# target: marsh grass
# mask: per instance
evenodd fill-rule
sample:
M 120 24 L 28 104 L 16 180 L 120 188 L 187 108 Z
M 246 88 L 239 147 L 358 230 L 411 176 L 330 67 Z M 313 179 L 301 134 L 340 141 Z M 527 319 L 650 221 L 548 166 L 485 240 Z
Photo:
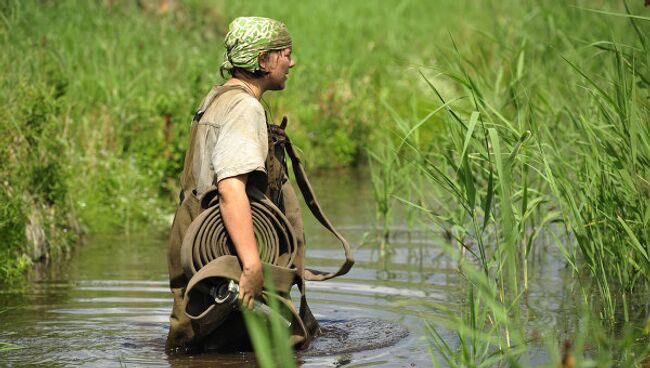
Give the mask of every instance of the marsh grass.
M 222 59 L 222 39 L 229 20 L 246 13 L 285 20 L 294 35 L 294 54 L 298 62 L 285 92 L 265 98 L 272 121 L 287 113 L 292 141 L 304 150 L 302 156 L 310 167 L 335 167 L 365 163 L 365 149 L 381 139 L 377 133 L 390 120 L 376 100 L 385 99 L 397 104 L 400 112 L 412 107 L 412 74 L 388 78 L 405 65 L 422 62 L 434 48 L 429 37 L 445 35 L 444 29 L 432 24 L 458 24 L 460 18 L 448 19 L 431 2 L 323 2 L 279 1 L 233 2 L 174 1 L 168 8 L 155 1 L 62 1 L 50 2 L 8 0 L 0 3 L 0 67 L 0 96 L 1 100 L 0 151 L 0 203 L 0 236 L 8 240 L 2 253 L 10 270 L 5 275 L 21 273 L 20 257 L 39 258 L 26 250 L 25 228 L 33 216 L 44 219 L 38 227 L 46 232 L 46 254 L 62 252 L 76 242 L 83 227 L 89 231 L 129 231 L 144 224 L 162 227 L 178 198 L 178 176 L 181 169 L 189 123 L 197 104 L 212 85 L 222 81 L 217 72 Z M 445 1 L 446 10 L 458 13 L 463 6 L 454 1 Z M 332 30 L 330 37 L 322 37 L 323 30 Z M 403 19 L 414 19 L 405 27 Z
M 389 245 L 391 229 L 390 228 L 393 217 L 395 197 L 402 182 L 401 177 L 398 171 L 404 172 L 402 162 L 399 157 L 396 150 L 392 147 L 389 140 L 382 147 L 381 151 L 369 151 L 369 164 L 372 187 L 372 191 L 376 207 L 376 214 L 377 222 L 381 224 L 381 231 L 379 246 L 380 256 L 383 257 L 390 252 L 390 245 Z
M 222 59 L 222 40 L 228 21 L 245 13 L 274 17 L 286 21 L 294 36 L 294 54 L 298 62 L 285 92 L 265 98 L 272 121 L 285 114 L 289 115 L 291 140 L 304 151 L 303 158 L 312 168 L 364 164 L 366 147 L 381 139 L 376 133 L 391 120 L 376 101 L 382 98 L 397 104 L 399 112 L 411 108 L 413 75 L 390 76 L 405 65 L 422 62 L 434 48 L 429 37 L 445 35 L 444 29 L 432 24 L 458 24 L 460 18 L 448 19 L 429 2 L 323 2 L 281 1 L 233 2 L 174 1 L 171 7 L 156 6 L 156 1 L 63 1 L 49 2 L 8 0 L 0 3 L 0 65 L 4 71 L 0 76 L 0 112 L 3 122 L 0 126 L 0 177 L 0 202 L 8 204 L 1 208 L 0 233 L 6 240 L 7 264 L 27 253 L 24 229 L 33 213 L 44 218 L 42 229 L 53 229 L 45 238 L 57 240 L 46 246 L 55 252 L 71 246 L 80 233 L 77 218 L 88 231 L 129 231 L 144 224 L 167 225 L 165 215 L 174 211 L 189 122 L 197 104 L 213 84 L 221 82 L 217 72 Z M 454 1 L 445 1 L 446 10 L 458 13 L 463 7 Z M 323 30 L 333 31 L 327 38 L 322 37 Z M 403 19 L 414 19 L 405 27 Z
M 3 122 L 0 126 L 1 177 L 0 190 L 0 235 L 3 239 L 3 279 L 19 276 L 29 263 L 20 261 L 46 259 L 64 253 L 76 242 L 84 228 L 93 232 L 123 230 L 128 232 L 137 226 L 159 226 L 165 223 L 163 214 L 172 210 L 161 202 L 176 203 L 176 180 L 182 161 L 185 127 L 202 92 L 196 85 L 210 85 L 205 71 L 211 58 L 216 58 L 216 50 L 198 48 L 219 35 L 220 20 L 199 5 L 184 8 L 173 14 L 160 14 L 137 6 L 135 2 L 108 3 L 104 2 L 29 2 L 9 0 L 0 4 L 0 64 L 4 70 L 0 77 L 0 112 Z M 28 237 L 26 233 L 43 234 L 37 243 Z M 195 30 L 204 27 L 208 29 L 200 33 Z
M 551 27 L 551 38 L 562 39 L 562 53 L 550 41 L 522 30 L 516 37 L 496 33 L 471 53 L 464 52 L 452 35 L 451 50 L 443 76 L 456 83 L 456 95 L 444 96 L 432 78 L 422 75 L 439 107 L 433 110 L 446 131 L 427 149 L 410 141 L 413 133 L 425 125 L 413 122 L 408 130 L 402 128 L 398 140 L 408 152 L 393 151 L 418 163 L 413 170 L 426 180 L 418 204 L 401 192 L 397 194 L 401 201 L 421 210 L 429 224 L 437 224 L 452 240 L 444 249 L 459 262 L 459 272 L 465 277 L 467 294 L 461 315 L 450 313 L 448 321 L 428 322 L 429 340 L 446 364 L 453 366 L 525 365 L 531 346 L 545 346 L 550 361 L 560 364 L 559 341 L 532 339 L 522 312 L 527 309 L 529 280 L 529 259 L 550 244 L 556 248 L 579 282 L 577 289 L 580 325 L 566 337 L 576 359 L 587 364 L 614 364 L 622 366 L 641 366 L 648 359 L 648 336 L 639 325 L 646 322 L 648 310 L 635 305 L 650 294 L 648 253 L 649 229 L 650 125 L 650 109 L 647 74 L 649 18 L 629 14 L 632 10 L 625 5 L 622 12 L 604 12 L 592 25 L 627 22 L 627 33 L 619 39 L 609 34 L 611 41 L 579 41 L 564 28 L 567 14 L 574 13 L 572 30 L 581 29 L 581 19 L 591 18 L 591 10 L 562 8 L 550 9 L 531 4 L 527 29 Z M 439 326 L 457 333 L 456 342 L 446 341 L 438 331 Z M 423 194 L 432 190 L 443 197 L 435 202 Z M 596 347 L 588 348 L 585 341 L 593 330 Z M 393 124 L 399 129 L 405 124 L 397 118 Z M 498 57 L 489 56 L 494 48 L 501 51 Z M 552 335 L 553 325 L 544 332 Z M 612 20 L 612 13 L 623 19 Z
M 257 361 L 262 368 L 285 367 L 289 368 L 297 366 L 293 348 L 290 342 L 289 328 L 284 324 L 283 319 L 287 317 L 291 320 L 291 315 L 275 296 L 272 283 L 265 281 L 265 286 L 267 294 L 266 300 L 272 312 L 270 315 L 263 315 L 255 311 L 245 310 L 243 314 L 247 330 L 251 339 Z
M 0 342 L 0 351 L 16 350 L 25 348 L 25 347 L 18 345 L 10 343 L 4 342 Z

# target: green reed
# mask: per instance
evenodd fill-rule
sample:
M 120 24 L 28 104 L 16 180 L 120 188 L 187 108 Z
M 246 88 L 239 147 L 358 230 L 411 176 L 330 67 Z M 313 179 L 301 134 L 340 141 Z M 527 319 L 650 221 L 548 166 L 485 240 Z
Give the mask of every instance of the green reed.
M 136 3 L 67 2 L 43 3 L 12 0 L 0 3 L 0 63 L 4 71 L 0 76 L 0 116 L 4 117 L 0 129 L 0 175 L 3 179 L 0 185 L 0 234 L 5 241 L 0 252 L 5 270 L 0 277 L 5 279 L 20 275 L 28 263 L 16 260 L 49 258 L 70 248 L 85 229 L 95 231 L 122 229 L 128 231 L 135 226 L 164 223 L 163 212 L 170 212 L 176 200 L 176 178 L 181 167 L 188 120 L 202 92 L 195 85 L 211 85 L 204 73 L 210 58 L 199 58 L 195 54 L 204 52 L 187 44 L 199 45 L 219 35 L 218 20 L 204 17 L 201 9 L 190 8 L 192 15 L 184 13 L 172 18 L 138 7 Z M 35 251 L 27 235 L 31 232 L 44 234 Z M 186 24 L 212 25 L 212 31 L 198 33 Z
M 412 74 L 394 75 L 405 63 L 421 63 L 434 48 L 429 37 L 446 35 L 441 23 L 459 23 L 436 11 L 438 5 L 427 1 L 336 2 L 272 1 L 231 2 L 172 1 L 167 9 L 159 1 L 64 1 L 48 2 L 11 0 L 0 2 L 0 67 L 0 115 L 4 121 L 0 126 L 0 177 L 0 202 L 8 204 L 0 209 L 0 235 L 7 241 L 2 259 L 16 259 L 28 253 L 24 234 L 30 217 L 40 217 L 53 253 L 70 248 L 84 228 L 89 231 L 126 231 L 144 224 L 164 225 L 177 200 L 178 178 L 186 145 L 188 126 L 197 104 L 213 84 L 222 82 L 217 70 L 222 59 L 222 41 L 227 23 L 236 16 L 251 14 L 274 17 L 286 21 L 294 37 L 294 54 L 298 64 L 292 72 L 286 91 L 265 97 L 273 121 L 286 113 L 290 118 L 289 132 L 295 144 L 303 149 L 305 161 L 320 168 L 365 163 L 365 146 L 381 140 L 378 133 L 390 120 L 376 102 L 381 97 L 394 104 L 409 106 Z M 458 14 L 464 5 L 448 0 L 443 7 Z M 333 30 L 327 39 L 322 38 L 322 30 Z M 406 61 L 400 55 L 412 55 Z
M 244 309 L 243 314 L 249 336 L 253 346 L 258 364 L 263 368 L 284 367 L 290 368 L 296 366 L 293 347 L 289 334 L 289 328 L 284 324 L 283 319 L 286 318 L 291 322 L 292 318 L 291 314 L 280 302 L 274 295 L 275 290 L 271 282 L 265 281 L 265 287 L 268 293 L 266 299 L 272 312 L 270 315 L 263 315 L 258 312 Z
M 359 2 L 276 1 L 224 2 L 174 1 L 170 8 L 156 7 L 156 1 L 136 2 L 23 1 L 11 0 L 0 3 L 0 48 L 0 64 L 5 72 L 0 75 L 0 113 L 7 124 L 0 125 L 0 176 L 9 179 L 0 184 L 0 202 L 10 204 L 1 210 L 0 234 L 11 241 L 7 253 L 11 259 L 25 253 L 24 228 L 31 215 L 44 217 L 42 228 L 52 230 L 53 250 L 70 247 L 83 225 L 91 231 L 120 229 L 126 231 L 144 223 L 165 224 L 164 214 L 173 212 L 189 123 L 195 106 L 212 84 L 222 82 L 216 71 L 222 58 L 221 42 L 228 20 L 245 13 L 283 19 L 293 33 L 296 64 L 285 91 L 265 97 L 272 118 L 288 114 L 291 121 L 289 131 L 294 142 L 303 149 L 305 161 L 320 167 L 365 163 L 367 147 L 376 147 L 393 119 L 377 101 L 384 101 L 403 117 L 430 109 L 429 90 L 412 70 L 422 65 L 444 62 L 450 51 L 439 48 L 450 30 L 458 30 L 462 48 L 471 49 L 485 40 L 466 31 L 474 27 L 498 34 L 498 53 L 508 49 L 512 30 L 502 22 L 502 15 L 512 16 L 515 25 L 526 20 L 530 10 L 511 1 L 483 7 L 468 1 L 412 1 L 390 0 Z M 536 30 L 543 30 L 560 46 L 572 39 L 559 30 L 561 24 L 569 22 L 577 11 L 571 8 L 566 17 L 540 22 L 533 12 Z M 423 147 L 440 132 L 427 123 L 411 135 Z M 580 34 L 603 33 L 603 29 L 590 29 L 587 21 L 574 30 Z M 417 189 L 406 187 L 413 192 L 404 196 L 417 203 Z M 490 50 L 477 53 L 479 60 L 490 58 Z M 547 58 L 548 50 L 535 57 Z
M 25 347 L 10 343 L 4 342 L 0 342 L 0 352 L 5 351 L 12 350 L 16 350 L 25 348 Z
M 441 117 L 445 132 L 427 151 L 414 144 L 406 145 L 430 188 L 443 189 L 444 198 L 434 202 L 424 196 L 420 204 L 402 200 L 426 212 L 430 221 L 445 230 L 458 247 L 444 246 L 448 253 L 459 261 L 460 271 L 466 278 L 468 294 L 462 315 L 453 314 L 442 326 L 457 332 L 457 344 L 444 340 L 436 325 L 428 324 L 431 344 L 449 366 L 490 366 L 497 363 L 516 367 L 525 358 L 529 343 L 545 344 L 552 360 L 560 359 L 551 342 L 531 341 L 521 311 L 526 309 L 529 280 L 528 259 L 549 244 L 557 248 L 578 281 L 578 305 L 584 305 L 584 317 L 593 315 L 586 328 L 601 332 L 597 345 L 606 352 L 593 355 L 584 345 L 572 352 L 587 363 L 617 362 L 623 366 L 641 366 L 647 358 L 647 334 L 637 327 L 647 319 L 636 306 L 649 295 L 650 192 L 647 179 L 650 175 L 650 100 L 648 80 L 647 17 L 616 13 L 629 21 L 625 41 L 599 41 L 585 47 L 570 37 L 567 29 L 581 29 L 580 17 L 593 19 L 585 9 L 561 9 L 580 13 L 570 22 L 563 13 L 531 4 L 533 14 L 544 14 L 525 25 L 530 28 L 550 27 L 552 38 L 563 39 L 563 55 L 552 51 L 554 45 L 534 34 L 517 37 L 494 35 L 491 44 L 483 44 L 468 55 L 453 40 L 445 76 L 457 84 L 450 101 L 439 88 L 439 75 L 433 78 L 422 75 L 445 114 Z M 415 122 L 401 138 L 405 141 L 422 126 Z M 570 338 L 582 340 L 590 331 L 577 328 Z M 488 57 L 492 47 L 498 51 L 498 57 Z M 439 204 L 452 199 L 456 206 Z M 629 323 L 622 328 L 614 327 L 621 322 Z
M 390 141 L 387 141 L 380 151 L 369 151 L 369 164 L 374 201 L 375 200 L 377 221 L 381 224 L 381 238 L 379 248 L 382 258 L 389 250 L 390 226 L 393 220 L 393 216 L 395 196 L 400 185 L 400 172 L 404 172 L 402 169 L 402 163 L 396 151 L 391 145 Z

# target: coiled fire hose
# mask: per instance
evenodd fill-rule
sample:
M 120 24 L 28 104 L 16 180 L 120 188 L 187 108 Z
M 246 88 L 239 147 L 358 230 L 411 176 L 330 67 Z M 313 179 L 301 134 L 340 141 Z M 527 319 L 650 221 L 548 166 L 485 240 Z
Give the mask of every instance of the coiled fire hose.
M 238 282 L 242 271 L 234 246 L 229 237 L 222 218 L 218 202 L 216 202 L 194 219 L 186 232 L 181 250 L 181 263 L 186 275 L 190 280 L 187 287 L 183 306 L 186 316 L 204 326 L 220 324 L 238 304 L 224 301 L 233 301 L 223 293 L 229 289 L 230 281 Z M 297 240 L 288 219 L 262 192 L 253 187 L 247 187 L 247 193 L 250 202 L 255 236 L 263 267 L 264 279 L 271 283 L 275 293 L 288 295 L 296 277 L 296 270 L 293 265 L 297 252 Z M 264 292 L 263 298 L 274 297 L 279 299 L 295 316 L 299 316 L 292 303 L 284 298 Z M 268 308 L 260 308 L 262 312 Z M 212 297 L 206 300 L 206 296 Z
M 285 147 L 287 153 L 291 160 L 296 181 L 308 207 L 317 220 L 341 242 L 345 255 L 345 261 L 336 272 L 327 272 L 305 268 L 303 274 L 298 275 L 294 263 L 298 249 L 296 236 L 289 221 L 279 208 L 259 190 L 251 186 L 246 189 L 250 202 L 255 236 L 261 260 L 264 266 L 264 281 L 269 284 L 275 293 L 263 292 L 263 299 L 275 298 L 287 307 L 303 332 L 303 336 L 307 336 L 307 331 L 299 314 L 290 299 L 282 296 L 288 296 L 293 284 L 298 284 L 302 295 L 301 304 L 304 299 L 304 280 L 323 281 L 347 273 L 354 263 L 348 243 L 335 229 L 321 210 L 298 156 L 287 137 Z M 224 321 L 237 303 L 225 303 L 215 290 L 224 290 L 224 285 L 230 285 L 231 280 L 238 284 L 242 270 L 233 245 L 229 237 L 222 219 L 217 198 L 206 205 L 207 209 L 194 219 L 188 228 L 184 238 L 181 250 L 181 264 L 186 275 L 190 280 L 187 286 L 183 302 L 183 309 L 188 317 L 207 330 L 216 327 Z
M 292 265 L 297 253 L 297 241 L 290 223 L 283 213 L 260 191 L 253 187 L 248 187 L 247 192 L 250 202 L 255 236 L 262 263 L 288 268 Z M 212 206 L 199 215 L 191 224 L 187 232 L 190 236 L 186 236 L 183 243 L 181 253 L 181 262 L 186 275 L 190 278 L 209 263 L 219 257 L 229 255 L 236 256 L 236 251 L 229 237 L 217 202 Z

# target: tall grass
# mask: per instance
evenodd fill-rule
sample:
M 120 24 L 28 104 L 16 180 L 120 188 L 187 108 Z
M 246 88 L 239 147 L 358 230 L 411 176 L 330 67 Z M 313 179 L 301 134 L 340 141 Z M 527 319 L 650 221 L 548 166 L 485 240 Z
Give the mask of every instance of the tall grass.
M 529 282 L 528 259 L 554 244 L 580 281 L 579 296 L 598 313 L 606 336 L 614 321 L 637 322 L 641 317 L 631 305 L 648 294 L 649 193 L 648 172 L 648 22 L 640 2 L 629 4 L 634 17 L 626 16 L 624 3 L 580 0 L 570 5 L 548 2 L 399 1 L 391 0 L 357 2 L 327 1 L 174 2 L 172 9 L 144 5 L 149 2 L 23 1 L 0 1 L 0 117 L 0 204 L 0 236 L 3 240 L 4 275 L 16 274 L 31 261 L 25 228 L 31 222 L 44 232 L 53 253 L 65 250 L 77 235 L 76 217 L 92 230 L 132 228 L 157 221 L 174 206 L 190 117 L 201 96 L 216 82 L 223 34 L 228 21 L 239 15 L 269 16 L 285 21 L 293 34 L 296 63 L 286 91 L 266 97 L 272 118 L 287 113 L 291 117 L 290 134 L 310 166 L 336 166 L 363 163 L 365 149 L 370 148 L 379 216 L 387 240 L 397 198 L 422 210 L 448 233 L 453 243 L 447 250 L 456 257 L 468 283 L 468 308 L 450 327 L 457 326 L 464 356 L 444 355 L 457 365 L 479 365 L 498 360 L 515 364 L 527 339 L 517 315 L 525 305 Z M 627 362 L 632 350 L 624 348 L 618 361 Z M 457 352 L 436 339 L 440 351 Z M 391 141 L 385 150 L 380 147 L 389 134 Z M 587 11 L 587 6 L 617 15 Z
M 172 14 L 137 6 L 137 2 L 44 2 L 11 0 L 0 3 L 0 61 L 3 71 L 0 75 L 0 117 L 1 187 L 0 232 L 3 242 L 0 253 L 4 268 L 3 279 L 18 274 L 33 260 L 50 257 L 66 251 L 80 235 L 79 219 L 89 231 L 132 230 L 138 226 L 163 223 L 163 213 L 170 212 L 176 200 L 176 179 L 181 167 L 188 121 L 197 102 L 210 85 L 209 69 L 214 67 L 210 61 L 217 58 L 218 50 L 200 47 L 221 37 L 221 19 L 202 6 L 185 7 Z
M 381 257 L 385 256 L 389 250 L 390 227 L 392 222 L 394 206 L 395 196 L 402 182 L 399 171 L 404 172 L 403 167 L 403 163 L 390 141 L 386 141 L 380 151 L 376 149 L 369 152 L 369 164 L 371 177 L 373 197 L 376 205 L 376 214 L 377 222 L 381 224 L 381 236 L 379 248 Z
M 443 23 L 451 27 L 460 23 L 460 16 L 450 18 L 437 11 L 437 5 L 426 1 L 357 2 L 275 1 L 240 2 L 166 1 L 62 1 L 50 2 L 9 0 L 0 3 L 0 58 L 1 136 L 0 191 L 1 206 L 0 235 L 8 241 L 0 254 L 13 261 L 24 254 L 29 258 L 39 258 L 26 250 L 25 228 L 32 218 L 42 218 L 37 227 L 46 231 L 46 253 L 69 247 L 80 232 L 76 218 L 91 231 L 132 230 L 144 224 L 161 224 L 165 213 L 171 213 L 178 196 L 177 182 L 187 138 L 187 127 L 197 103 L 214 83 L 222 82 L 217 72 L 222 59 L 222 39 L 229 21 L 237 16 L 249 14 L 275 17 L 286 22 L 294 37 L 294 51 L 298 64 L 292 72 L 287 90 L 265 98 L 273 119 L 287 113 L 290 117 L 290 133 L 311 168 L 363 164 L 367 147 L 380 140 L 378 132 L 391 120 L 376 101 L 386 99 L 403 111 L 421 103 L 409 93 L 416 77 L 401 71 L 405 65 L 423 64 L 435 48 L 430 37 L 444 37 Z M 453 0 L 441 3 L 447 11 L 459 14 L 464 5 Z M 322 37 L 323 30 L 330 30 L 328 37 Z
M 263 368 L 284 367 L 291 368 L 296 366 L 293 347 L 290 341 L 289 330 L 285 324 L 284 318 L 291 320 L 291 314 L 281 302 L 277 299 L 274 288 L 271 282 L 265 279 L 266 297 L 269 307 L 272 312 L 266 315 L 254 310 L 244 310 L 243 314 L 247 330 L 253 346 L 258 364 Z
M 423 112 L 430 107 L 426 86 L 412 71 L 413 67 L 443 62 L 448 52 L 439 47 L 452 29 L 462 41 L 462 47 L 470 48 L 484 41 L 467 30 L 476 27 L 510 37 L 503 14 L 524 23 L 530 9 L 506 2 L 483 7 L 468 1 L 404 1 L 334 2 L 270 1 L 205 3 L 200 1 L 80 2 L 73 1 L 47 2 L 9 0 L 2 3 L 0 28 L 1 64 L 5 72 L 0 76 L 2 125 L 2 176 L 10 179 L 2 183 L 3 237 L 12 238 L 7 254 L 23 254 L 23 229 L 32 212 L 41 213 L 42 197 L 57 198 L 53 211 L 78 217 L 91 229 L 128 229 L 159 220 L 164 212 L 171 212 L 176 199 L 178 176 L 186 143 L 187 126 L 195 106 L 212 84 L 221 81 L 216 72 L 222 58 L 221 42 L 228 20 L 246 13 L 283 19 L 293 34 L 297 62 L 286 91 L 266 97 L 273 119 L 286 113 L 291 116 L 290 133 L 310 166 L 324 167 L 364 163 L 366 147 L 376 147 L 392 118 L 379 101 L 385 101 L 400 115 Z M 74 234 L 75 222 L 60 215 L 51 215 L 51 221 L 62 245 L 71 241 L 60 235 L 66 227 Z M 550 21 L 535 27 L 548 30 L 555 43 L 567 42 Z M 434 137 L 440 130 L 424 128 L 415 132 L 423 137 Z M 577 32 L 584 34 L 589 22 L 583 22 Z M 510 46 L 498 39 L 499 52 Z M 482 50 L 480 57 L 489 58 L 492 51 Z
M 581 359 L 594 363 L 639 366 L 648 358 L 647 336 L 640 328 L 647 319 L 647 310 L 635 307 L 650 294 L 648 253 L 650 212 L 648 178 L 650 174 L 650 98 L 648 80 L 648 20 L 627 7 L 606 14 L 562 6 L 550 10 L 542 4 L 531 4 L 525 28 L 499 28 L 469 54 L 453 38 L 443 77 L 455 82 L 456 92 L 448 97 L 435 85 L 442 75 L 422 76 L 445 113 L 432 120 L 444 124 L 445 131 L 430 149 L 408 143 L 406 156 L 417 158 L 417 171 L 426 178 L 428 188 L 422 188 L 422 203 L 401 200 L 424 211 L 429 220 L 446 230 L 463 251 L 448 245 L 447 252 L 458 259 L 468 292 L 462 315 L 453 314 L 445 325 L 458 333 L 457 346 L 442 338 L 434 324 L 429 324 L 432 344 L 449 366 L 490 366 L 498 362 L 512 366 L 525 365 L 529 341 L 521 311 L 526 309 L 529 280 L 528 259 L 550 243 L 557 249 L 580 283 L 578 291 L 588 330 L 576 331 L 573 337 L 581 340 L 590 329 L 603 334 L 597 345 L 606 351 L 595 355 L 580 347 Z M 577 33 L 588 18 L 593 30 L 601 30 L 617 22 L 626 25 L 626 33 L 605 35 L 612 41 L 599 41 L 593 33 Z M 430 188 L 441 188 L 446 193 L 441 201 L 433 202 L 424 195 Z M 416 120 L 406 134 L 399 134 L 397 141 L 407 142 L 413 132 L 423 128 Z M 550 28 L 549 39 L 526 30 Z M 454 200 L 457 206 L 439 206 L 446 200 Z M 550 358 L 560 360 L 552 347 Z

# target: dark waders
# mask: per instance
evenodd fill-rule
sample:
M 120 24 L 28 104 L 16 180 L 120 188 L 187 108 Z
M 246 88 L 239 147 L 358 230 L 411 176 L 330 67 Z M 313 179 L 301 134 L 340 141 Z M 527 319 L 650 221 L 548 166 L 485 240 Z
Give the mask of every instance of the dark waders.
M 276 134 L 277 129 L 269 129 L 269 151 L 266 163 L 267 177 L 260 186 L 258 178 L 249 178 L 249 182 L 257 183 L 276 206 L 280 208 L 286 217 L 295 236 L 297 249 L 290 271 L 296 274 L 288 286 L 297 285 L 301 293 L 300 310 L 293 313 L 292 334 L 292 342 L 299 347 L 305 347 L 318 332 L 319 327 L 307 304 L 305 294 L 305 280 L 323 281 L 347 273 L 354 262 L 347 242 L 334 229 L 322 212 L 308 181 L 299 159 L 288 139 L 282 135 Z M 174 300 L 170 321 L 170 329 L 165 347 L 169 350 L 181 348 L 191 350 L 215 350 L 246 346 L 249 341 L 241 313 L 237 311 L 230 313 L 223 321 L 216 315 L 191 319 L 186 312 L 193 309 L 207 308 L 214 304 L 214 298 L 210 294 L 192 293 L 191 301 L 186 292 L 191 276 L 184 271 L 181 261 L 183 242 L 192 223 L 209 205 L 210 200 L 202 202 L 195 194 L 196 181 L 192 174 L 193 142 L 197 137 L 197 124 L 202 114 L 220 93 L 211 93 L 206 98 L 194 119 L 190 134 L 190 144 L 186 156 L 181 182 L 180 206 L 177 210 L 171 231 L 168 258 L 170 285 Z M 292 161 L 296 181 L 311 211 L 318 220 L 340 240 L 345 252 L 346 260 L 339 270 L 331 273 L 305 269 L 304 264 L 305 249 L 304 230 L 298 201 L 295 193 L 287 179 L 284 155 L 285 151 Z M 293 308 L 287 292 L 283 295 L 285 302 Z M 217 273 L 220 277 L 224 270 Z

